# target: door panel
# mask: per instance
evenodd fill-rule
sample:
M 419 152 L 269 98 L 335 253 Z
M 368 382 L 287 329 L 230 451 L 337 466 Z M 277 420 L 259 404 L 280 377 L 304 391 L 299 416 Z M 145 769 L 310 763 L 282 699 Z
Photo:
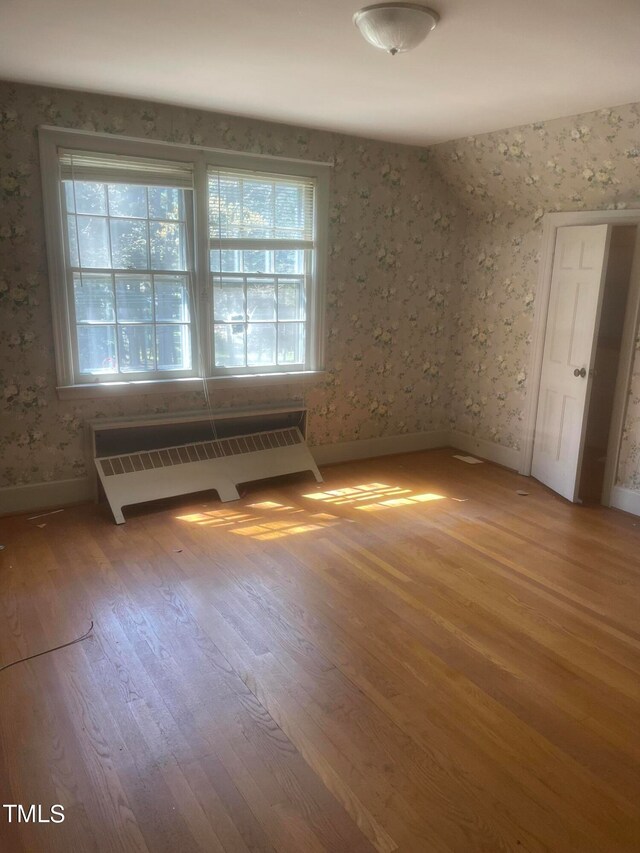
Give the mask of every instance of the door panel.
M 589 373 L 595 354 L 594 343 L 597 335 L 610 237 L 610 226 L 576 226 L 559 228 L 557 233 L 537 417 L 532 471 L 532 475 L 571 501 L 576 499 L 591 382 Z M 585 376 L 575 375 L 574 371 L 584 371 Z

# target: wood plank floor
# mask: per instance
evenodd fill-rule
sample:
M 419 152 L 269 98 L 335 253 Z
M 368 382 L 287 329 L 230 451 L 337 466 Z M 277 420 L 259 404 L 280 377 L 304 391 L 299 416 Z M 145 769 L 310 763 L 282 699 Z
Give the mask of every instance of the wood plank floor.
M 0 520 L 0 664 L 66 641 L 96 624 L 90 640 L 0 672 L 0 794 L 4 803 L 64 804 L 66 820 L 58 825 L 8 823 L 6 809 L 0 815 L 0 851 L 151 851 L 290 851 L 296 853 L 539 851 L 615 853 L 640 850 L 640 528 L 633 517 L 607 509 L 571 506 L 535 483 L 490 464 L 467 465 L 443 450 L 326 468 L 323 486 L 304 477 L 250 487 L 241 502 L 223 505 L 208 495 L 132 510 L 125 526 L 115 527 L 106 507 L 82 506 L 29 522 L 26 517 Z

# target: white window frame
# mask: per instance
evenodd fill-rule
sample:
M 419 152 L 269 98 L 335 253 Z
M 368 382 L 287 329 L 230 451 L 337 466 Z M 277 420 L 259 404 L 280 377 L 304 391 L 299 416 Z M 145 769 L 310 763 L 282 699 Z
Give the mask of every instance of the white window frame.
M 324 366 L 324 322 L 330 164 L 238 152 L 45 126 L 39 128 L 40 159 L 58 389 L 60 398 L 190 390 L 205 379 L 217 385 L 265 385 L 313 380 L 322 374 Z M 150 376 L 127 378 L 79 376 L 74 367 L 75 329 L 73 324 L 65 255 L 66 249 L 63 219 L 63 189 L 59 174 L 59 148 L 113 155 L 167 160 L 192 165 L 194 177 L 193 201 L 194 279 L 191 331 L 194 357 L 192 376 L 181 373 L 178 378 L 159 378 L 157 372 Z M 311 293 L 307 308 L 308 355 L 304 370 L 278 369 L 214 369 L 212 348 L 213 334 L 213 311 L 209 264 L 208 171 L 213 168 L 311 178 L 315 181 L 314 243 Z M 201 352 L 202 369 L 198 364 L 197 352 Z
M 275 251 L 282 249 L 296 249 L 304 253 L 304 273 L 288 274 L 273 272 L 256 273 L 219 271 L 211 273 L 215 302 L 215 280 L 232 279 L 242 280 L 246 313 L 245 318 L 241 323 L 244 327 L 245 362 L 247 358 L 248 346 L 248 330 L 252 321 L 248 314 L 248 279 L 258 280 L 263 279 L 276 281 L 276 302 L 279 306 L 278 286 L 280 282 L 289 278 L 303 279 L 304 283 L 305 305 L 312 305 L 314 274 L 314 264 L 315 252 L 306 237 L 269 239 L 238 237 L 227 237 L 220 240 L 212 234 L 210 238 L 210 251 L 214 254 L 219 251 L 229 250 L 242 253 L 248 249 Z M 305 349 L 303 362 L 291 365 L 277 365 L 264 366 L 259 369 L 266 373 L 298 372 L 309 368 L 313 350 L 313 339 L 307 315 L 305 318 Z M 214 348 L 211 371 L 213 375 L 244 374 L 255 374 L 255 368 L 248 365 L 240 367 L 215 366 L 215 334 L 213 338 Z M 233 178 L 255 175 L 258 180 L 265 178 L 285 182 L 293 176 L 263 172 L 249 173 L 242 169 L 239 176 L 235 170 L 221 174 L 223 178 L 229 176 Z M 299 320 L 281 320 L 277 309 L 274 320 L 253 321 L 259 323 L 275 324 L 279 338 L 281 324 L 289 322 L 297 323 Z M 214 305 L 212 305 L 214 327 L 219 323 L 223 325 L 234 325 L 233 323 L 215 317 Z M 210 174 L 214 178 L 217 168 L 210 168 Z M 310 217 L 313 223 L 315 210 Z

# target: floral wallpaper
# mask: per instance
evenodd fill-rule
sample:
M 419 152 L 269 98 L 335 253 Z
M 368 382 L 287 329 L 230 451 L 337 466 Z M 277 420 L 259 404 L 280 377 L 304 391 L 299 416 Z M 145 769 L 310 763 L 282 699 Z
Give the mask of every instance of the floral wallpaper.
M 459 239 L 456 201 L 432 168 L 425 150 L 187 109 L 104 96 L 0 83 L 0 449 L 2 460 L 0 487 L 84 476 L 83 426 L 87 418 L 204 407 L 202 393 L 65 401 L 57 398 L 37 142 L 37 125 L 47 124 L 238 150 L 335 162 L 331 178 L 329 278 L 327 284 L 327 322 L 326 375 L 314 385 L 211 392 L 216 407 L 305 398 L 310 410 L 310 441 L 316 444 L 439 429 L 446 424 L 452 259 Z
M 424 149 L 120 98 L 0 83 L 0 448 L 3 458 L 0 487 L 84 476 L 83 423 L 93 417 L 204 408 L 202 393 L 65 401 L 57 398 L 36 129 L 44 124 L 332 162 L 327 320 L 326 374 L 313 385 L 212 391 L 213 405 L 219 407 L 304 398 L 310 410 L 310 441 L 321 444 L 451 427 L 509 448 L 520 448 L 531 333 L 544 212 L 555 210 L 640 207 L 640 104 L 453 141 Z M 640 491 L 640 338 L 617 477 L 620 484 Z
M 462 269 L 452 296 L 452 369 L 447 394 L 450 423 L 456 429 L 510 448 L 520 448 L 535 294 L 540 257 L 543 215 L 548 211 L 640 207 L 640 103 L 444 143 L 430 149 L 431 162 L 457 200 L 464 233 L 459 248 Z M 640 342 L 628 407 L 617 482 L 629 488 L 640 491 Z

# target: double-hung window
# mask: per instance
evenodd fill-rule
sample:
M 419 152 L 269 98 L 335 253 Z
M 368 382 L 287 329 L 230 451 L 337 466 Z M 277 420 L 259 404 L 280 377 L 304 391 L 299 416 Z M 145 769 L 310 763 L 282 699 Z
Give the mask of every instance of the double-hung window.
M 59 153 L 65 259 L 69 307 L 73 322 L 71 334 L 73 368 L 77 377 L 161 378 L 171 373 L 174 377 L 190 375 L 193 365 L 190 284 L 193 274 L 193 176 L 191 168 L 157 161 L 110 157 L 62 149 Z
M 314 184 L 310 179 L 209 169 L 208 178 L 210 237 L 210 258 L 213 290 L 214 354 L 214 369 L 240 372 L 304 370 L 309 363 L 313 332 L 307 325 L 307 306 L 311 303 L 314 257 Z
M 322 368 L 322 287 L 326 232 L 328 171 L 324 165 L 50 128 L 40 128 L 41 160 L 59 386 L 97 389 L 105 386 L 203 378 L 266 376 L 314 373 Z

